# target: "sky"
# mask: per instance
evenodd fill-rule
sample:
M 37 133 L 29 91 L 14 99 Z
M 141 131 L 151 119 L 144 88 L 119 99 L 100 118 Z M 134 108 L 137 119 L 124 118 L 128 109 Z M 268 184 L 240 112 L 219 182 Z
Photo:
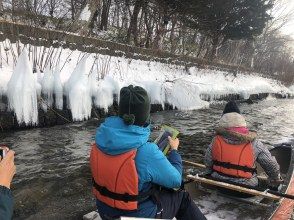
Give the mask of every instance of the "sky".
M 275 9 L 275 13 L 274 11 L 276 17 L 280 16 L 281 14 L 285 14 L 284 15 L 292 12 L 290 19 L 290 20 L 281 30 L 281 32 L 287 35 L 290 35 L 294 40 L 294 0 L 281 0 L 281 5 L 280 5 Z

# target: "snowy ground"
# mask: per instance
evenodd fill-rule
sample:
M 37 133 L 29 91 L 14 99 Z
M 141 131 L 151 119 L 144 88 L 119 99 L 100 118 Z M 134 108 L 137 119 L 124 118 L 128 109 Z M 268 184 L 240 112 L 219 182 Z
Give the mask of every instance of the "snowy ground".
M 72 51 L 68 49 L 56 49 L 55 54 L 45 68 L 44 63 L 40 65 L 45 69 L 33 74 L 32 63 L 32 48 L 26 47 L 25 51 L 21 44 L 21 55 L 13 60 L 13 53 L 17 54 L 16 44 L 12 44 L 12 49 L 6 50 L 0 50 L 0 94 L 8 95 L 10 108 L 16 113 L 19 122 L 24 122 L 28 124 L 37 124 L 38 105 L 37 98 L 42 93 L 50 107 L 53 103 L 53 94 L 56 94 L 56 106 L 61 109 L 63 105 L 62 94 L 67 96 L 74 120 L 84 120 L 90 117 L 92 105 L 105 109 L 113 103 L 113 94 L 118 94 L 121 87 L 132 84 L 144 87 L 149 92 L 152 104 L 161 104 L 168 103 L 182 110 L 189 110 L 208 107 L 209 103 L 200 99 L 203 95 L 215 98 L 228 94 L 239 94 L 247 99 L 251 94 L 266 93 L 280 93 L 284 94 L 294 92 L 274 80 L 261 77 L 256 74 L 240 74 L 236 76 L 226 72 L 214 70 L 191 68 L 187 69 L 183 67 L 156 62 L 136 60 L 93 54 L 86 54 L 79 51 Z M 43 47 L 35 47 L 35 54 L 41 54 Z M 48 106 L 42 106 L 45 110 Z M 8 45 L 8 41 L 6 43 L 1 45 Z

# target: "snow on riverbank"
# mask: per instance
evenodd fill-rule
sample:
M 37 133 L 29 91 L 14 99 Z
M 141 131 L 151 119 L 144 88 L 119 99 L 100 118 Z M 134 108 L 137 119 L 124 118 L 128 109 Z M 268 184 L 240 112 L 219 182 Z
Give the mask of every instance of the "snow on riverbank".
M 119 95 L 119 90 L 124 86 L 132 84 L 144 87 L 149 93 L 152 104 L 161 104 L 168 103 L 182 110 L 189 110 L 207 107 L 209 103 L 200 99 L 203 96 L 208 96 L 212 99 L 229 94 L 238 94 L 247 99 L 251 94 L 266 93 L 292 93 L 289 89 L 274 80 L 261 77 L 256 74 L 237 74 L 237 76 L 223 71 L 198 69 L 194 67 L 188 69 L 178 66 L 149 61 L 133 60 L 124 58 L 112 57 L 95 54 L 85 54 L 78 51 L 72 51 L 68 49 L 63 49 L 59 59 L 53 58 L 50 67 L 45 68 L 45 74 L 34 74 L 38 91 L 38 86 L 42 86 L 43 97 L 48 97 L 46 101 L 49 105 L 53 104 L 52 99 L 53 94 L 60 100 L 54 105 L 62 109 L 61 93 L 68 97 L 68 107 L 71 109 L 74 120 L 84 120 L 90 117 L 92 105 L 106 109 L 113 103 L 113 94 Z M 16 72 L 28 69 L 32 72 L 31 63 L 22 63 L 23 67 L 13 68 L 12 52 L 1 50 L 1 57 L 5 61 L 0 69 L 0 93 L 5 94 L 9 93 L 7 86 L 13 71 Z M 22 90 L 15 88 L 15 94 L 21 94 Z M 16 46 L 12 43 L 12 48 L 16 51 Z M 25 112 L 32 109 L 24 109 Z M 36 50 L 42 51 L 41 47 Z M 10 91 L 14 90 L 11 86 Z M 31 122 L 35 123 L 35 119 Z
M 289 87 L 289 89 L 293 94 L 294 92 L 294 85 L 293 85 Z

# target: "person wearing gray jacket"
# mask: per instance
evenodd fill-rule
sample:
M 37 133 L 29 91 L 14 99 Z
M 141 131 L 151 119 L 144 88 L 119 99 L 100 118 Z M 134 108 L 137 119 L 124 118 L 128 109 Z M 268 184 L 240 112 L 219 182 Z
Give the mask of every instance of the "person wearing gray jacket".
M 214 178 L 221 180 L 243 184 L 255 187 L 258 183 L 256 168 L 256 162 L 260 165 L 268 176 L 269 184 L 273 187 L 277 187 L 281 181 L 279 165 L 274 157 L 272 156 L 267 147 L 262 144 L 257 138 L 257 133 L 255 132 L 249 131 L 244 117 L 240 113 L 239 109 L 235 102 L 230 101 L 226 106 L 222 116 L 219 122 L 219 126 L 215 130 L 216 134 L 206 151 L 204 162 L 207 168 L 207 172 Z

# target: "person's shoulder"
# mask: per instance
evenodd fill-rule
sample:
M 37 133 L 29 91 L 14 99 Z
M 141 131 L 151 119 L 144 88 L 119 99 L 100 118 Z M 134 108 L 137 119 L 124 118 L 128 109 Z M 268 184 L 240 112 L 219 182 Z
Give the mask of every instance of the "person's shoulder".
M 259 146 L 263 146 L 263 143 L 258 139 L 254 139 L 251 143 L 253 144 L 251 145 Z
M 142 155 L 146 158 L 155 158 L 159 156 L 162 156 L 163 154 L 161 150 L 160 151 L 158 147 L 155 143 L 151 142 L 148 142 L 146 143 L 137 149 L 137 154 Z
M 252 145 L 254 149 L 258 152 L 260 152 L 268 150 L 266 146 L 258 139 L 256 139 L 252 141 Z
M 146 142 L 146 143 L 142 145 L 142 146 L 138 148 L 138 151 L 147 152 L 152 152 L 157 151 L 159 150 L 157 145 L 155 143 L 151 142 Z

